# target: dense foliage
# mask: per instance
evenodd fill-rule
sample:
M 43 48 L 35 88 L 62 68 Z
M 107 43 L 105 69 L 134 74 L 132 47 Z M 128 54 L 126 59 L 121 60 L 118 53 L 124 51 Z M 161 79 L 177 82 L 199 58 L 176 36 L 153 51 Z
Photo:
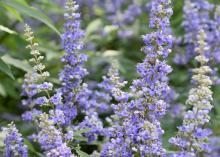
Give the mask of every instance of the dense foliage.
M 0 0 L 0 113 L 0 156 L 12 157 L 16 156 L 81 157 L 152 157 L 157 156 L 186 157 L 220 157 L 220 85 L 219 71 L 220 55 L 220 0 L 74 0 Z

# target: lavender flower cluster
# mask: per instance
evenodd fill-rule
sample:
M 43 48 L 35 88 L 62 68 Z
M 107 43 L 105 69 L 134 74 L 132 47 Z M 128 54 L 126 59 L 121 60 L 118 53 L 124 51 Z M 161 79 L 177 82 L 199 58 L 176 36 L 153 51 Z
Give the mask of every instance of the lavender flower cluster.
M 210 46 L 210 48 L 213 43 L 214 36 L 215 34 L 213 33 L 214 29 L 215 21 L 211 19 L 210 14 L 211 10 L 212 12 L 214 8 L 214 6 L 207 1 L 205 0 L 186 0 L 185 3 L 183 10 L 184 12 L 184 20 L 182 24 L 185 31 L 185 33 L 183 41 L 186 45 L 186 53 L 182 55 L 178 54 L 176 54 L 175 59 L 174 57 L 176 63 L 179 64 L 187 64 L 191 58 L 195 56 L 195 50 L 194 52 L 196 37 L 196 33 L 197 35 L 200 29 L 204 29 L 208 35 L 208 38 Z M 210 54 L 207 55 L 211 55 L 210 52 L 206 52 Z
M 5 135 L 6 133 L 4 142 L 6 146 L 5 151 L 5 157 L 18 156 L 27 157 L 28 155 L 28 149 L 26 145 L 24 145 L 24 141 L 21 134 L 18 131 L 13 122 L 10 124 L 8 124 L 7 128 L 3 128 L 3 133 L 4 131 Z
M 196 53 L 194 49 L 195 49 L 196 45 L 196 37 L 200 30 L 202 29 L 206 32 L 207 36 L 207 42 L 210 48 L 209 49 L 205 54 L 209 59 L 210 64 L 213 68 L 212 77 L 214 84 L 218 84 L 219 82 L 219 77 L 217 74 L 217 69 L 215 68 L 219 63 L 219 29 L 219 19 L 218 21 L 219 15 L 219 8 L 214 6 L 213 4 L 206 0 L 188 0 L 184 1 L 185 4 L 183 9 L 183 13 L 184 19 L 182 23 L 183 29 L 184 27 L 185 34 L 181 41 L 177 44 L 183 45 L 187 45 L 185 47 L 185 51 L 182 52 L 184 53 L 177 53 L 174 58 L 174 61 L 176 64 L 185 65 L 190 62 L 191 59 L 195 57 Z M 214 16 L 212 15 L 213 13 L 214 11 Z
M 195 83 L 196 83 L 196 87 L 192 88 L 189 93 L 189 96 L 186 103 L 193 106 L 192 110 L 188 110 L 184 116 L 183 125 L 177 128 L 179 131 L 176 137 L 172 137 L 169 141 L 173 144 L 180 148 L 180 152 L 176 153 L 179 155 L 192 156 L 198 156 L 200 152 L 208 152 L 211 150 L 207 142 L 207 137 L 213 132 L 209 129 L 204 128 L 204 125 L 209 122 L 210 118 L 208 114 L 211 110 L 213 106 L 210 104 L 213 100 L 212 96 L 212 92 L 209 87 L 212 85 L 212 81 L 209 76 L 205 75 L 212 72 L 209 66 L 206 65 L 209 60 L 205 55 L 205 52 L 209 50 L 209 48 L 205 40 L 207 38 L 204 30 L 201 30 L 197 37 L 198 43 L 197 41 L 197 46 L 195 50 L 198 54 L 195 59 L 199 62 L 200 66 L 199 68 L 196 68 L 192 71 L 196 74 L 192 78 Z
M 55 93 L 54 95 L 51 95 L 51 91 L 53 91 L 53 84 L 49 82 L 46 82 L 47 77 L 49 77 L 49 72 L 45 71 L 45 66 L 41 62 L 43 58 L 40 54 L 38 46 L 38 43 L 35 43 L 33 33 L 28 25 L 25 25 L 25 32 L 26 40 L 30 44 L 26 47 L 31 50 L 31 55 L 34 57 L 29 60 L 34 64 L 33 71 L 25 75 L 25 79 L 23 87 L 24 90 L 23 95 L 28 98 L 23 100 L 24 105 L 28 105 L 31 109 L 22 115 L 23 120 L 28 121 L 32 121 L 35 125 L 38 130 L 38 132 L 31 135 L 30 138 L 31 140 L 39 143 L 43 151 L 48 157 L 61 156 L 74 156 L 71 151 L 67 144 L 70 139 L 65 138 L 66 135 L 59 129 L 63 129 L 61 127 L 57 127 L 65 123 L 65 116 L 63 111 L 57 107 L 61 102 L 62 98 L 60 94 Z M 44 107 L 48 107 L 48 112 L 44 112 L 41 108 Z M 46 96 L 40 96 L 37 94 L 42 94 Z
M 115 133 L 110 138 L 111 142 L 106 145 L 102 156 L 133 156 L 137 155 L 144 156 L 150 155 L 155 156 L 165 155 L 165 151 L 162 147 L 161 135 L 164 133 L 160 125 L 159 118 L 165 114 L 167 104 L 164 100 L 164 96 L 169 90 L 167 83 L 168 80 L 167 75 L 172 71 L 171 67 L 167 65 L 165 61 L 161 60 L 159 57 L 166 58 L 171 51 L 172 42 L 172 38 L 168 31 L 169 23 L 169 18 L 172 14 L 172 10 L 170 7 L 170 1 L 166 0 L 155 0 L 152 4 L 150 24 L 150 28 L 156 28 L 155 32 L 143 36 L 143 40 L 146 45 L 143 49 L 143 51 L 146 55 L 144 62 L 137 65 L 137 71 L 141 78 L 133 81 L 131 88 L 131 92 L 132 100 L 128 101 L 128 93 L 119 92 L 122 98 L 117 100 L 121 102 L 113 107 L 117 116 L 117 120 L 122 121 L 113 128 Z
M 149 25 L 151 32 L 142 36 L 145 46 L 141 49 L 145 56 L 143 62 L 137 64 L 136 70 L 139 77 L 133 81 L 128 89 L 128 82 L 120 77 L 117 62 L 113 63 L 108 72 L 101 82 L 96 83 L 91 89 L 85 78 L 89 73 L 85 67 L 88 56 L 83 53 L 84 47 L 84 32 L 81 28 L 80 23 L 81 14 L 78 12 L 79 6 L 74 0 L 66 0 L 64 17 L 66 21 L 64 25 L 64 32 L 61 37 L 61 45 L 65 53 L 60 59 L 64 66 L 59 74 L 60 85 L 55 85 L 49 81 L 50 74 L 43 63 L 44 56 L 40 52 L 39 46 L 29 25 L 25 25 L 25 38 L 32 57 L 29 61 L 34 68 L 25 75 L 22 87 L 22 104 L 27 110 L 22 116 L 23 121 L 33 125 L 33 133 L 23 139 L 13 123 L 2 129 L 4 134 L 5 156 L 9 157 L 18 156 L 25 157 L 29 156 L 27 141 L 38 145 L 42 153 L 48 157 L 79 157 L 89 156 L 80 150 L 80 144 L 93 145 L 97 144 L 101 147 L 90 156 L 98 157 L 163 157 L 167 156 L 178 157 L 194 157 L 208 155 L 213 150 L 208 141 L 212 131 L 206 127 L 211 118 L 209 114 L 213 107 L 212 91 L 211 86 L 214 82 L 211 76 L 213 72 L 210 62 L 213 58 L 217 63 L 220 59 L 217 54 L 219 50 L 220 29 L 219 25 L 220 21 L 219 6 L 212 18 L 209 14 L 215 7 L 204 0 L 186 0 L 184 10 L 184 21 L 185 35 L 182 40 L 186 46 L 186 54 L 182 55 L 178 54 L 175 57 L 175 63 L 186 64 L 193 56 L 200 67 L 193 69 L 192 81 L 195 86 L 190 90 L 186 104 L 190 107 L 184 112 L 182 125 L 178 127 L 177 135 L 169 139 L 169 143 L 174 146 L 173 152 L 166 150 L 163 145 L 163 136 L 165 132 L 162 126 L 161 121 L 173 100 L 172 96 L 174 92 L 170 88 L 168 75 L 172 72 L 172 68 L 168 63 L 168 57 L 172 50 L 174 37 L 171 33 L 170 18 L 173 13 L 171 0 L 154 0 L 150 3 L 151 7 Z M 124 0 L 112 1 L 108 7 L 108 14 L 113 23 L 121 27 L 125 24 L 134 22 L 135 18 L 142 12 L 135 0 L 124 12 L 116 11 L 123 7 Z M 104 113 L 110 114 L 105 117 L 100 117 Z

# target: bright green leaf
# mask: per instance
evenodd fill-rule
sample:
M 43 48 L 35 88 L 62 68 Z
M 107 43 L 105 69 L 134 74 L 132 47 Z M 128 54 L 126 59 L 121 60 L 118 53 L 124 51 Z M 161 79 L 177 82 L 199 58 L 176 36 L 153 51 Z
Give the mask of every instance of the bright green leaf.
M 19 12 L 15 9 L 11 7 L 7 6 L 4 5 L 4 6 L 8 12 L 10 12 L 13 16 L 14 14 L 14 16 L 18 21 L 22 22 L 23 20 Z
M 0 58 L 0 71 L 1 71 L 6 74 L 13 79 L 14 79 L 14 77 L 9 66 Z
M 73 138 L 76 140 L 87 142 L 89 140 L 87 138 L 82 136 L 82 134 L 90 131 L 92 129 L 88 128 L 87 128 L 74 132 L 74 134 Z
M 104 32 L 108 33 L 106 34 L 114 33 L 118 30 L 118 26 L 110 25 L 108 25 L 104 27 Z
M 7 94 L 7 96 L 9 96 L 14 99 L 18 99 L 19 97 L 19 92 L 16 87 L 15 85 L 14 87 L 14 83 L 16 83 L 11 79 L 9 79 L 5 77 L 4 79 L 1 79 L 1 82 Z
M 88 142 L 88 139 L 86 137 L 74 135 L 73 138 L 75 140 L 81 141 L 84 142 Z
M 10 34 L 17 34 L 17 33 L 9 28 L 2 25 L 0 25 L 0 30 L 6 32 Z
M 46 54 L 46 58 L 47 60 L 51 60 L 57 57 L 57 52 L 56 52 L 50 48 L 45 47 L 41 47 L 40 45 L 39 49 L 40 51 Z
M 0 134 L 0 147 L 4 147 L 5 146 L 4 141 L 5 136 L 6 136 L 5 132 L 1 131 Z
M 24 139 L 24 143 L 28 146 L 28 149 L 39 157 L 44 157 L 44 155 L 40 153 L 38 153 L 30 142 L 26 139 Z
M 80 157 L 90 157 L 88 154 L 82 151 L 78 148 L 74 148 L 74 149 Z
M 41 21 L 51 28 L 52 29 L 57 33 L 60 35 L 60 33 L 55 27 L 50 19 L 45 15 L 36 9 L 27 5 L 26 5 L 23 3 L 17 0 L 1 0 L 1 3 L 13 8 L 22 13 L 26 15 L 34 18 Z
M 8 55 L 4 55 L 2 58 L 2 60 L 6 63 L 11 65 L 22 70 L 26 72 L 30 72 L 32 69 L 30 65 L 29 64 L 22 61 L 14 58 Z
M 78 131 L 75 131 L 74 134 L 80 135 L 80 134 L 88 132 L 92 129 L 90 128 L 86 128 Z
M 98 16 L 103 16 L 105 13 L 105 11 L 99 7 L 94 7 L 94 10 L 95 14 L 100 15 Z
M 35 150 L 32 144 L 26 139 L 24 139 L 24 143 L 29 147 L 27 148 L 33 152 L 35 152 Z
M 120 51 L 112 50 L 107 50 L 103 53 L 103 57 L 117 57 L 122 54 L 121 53 Z
M 0 95 L 4 97 L 7 95 L 3 85 L 0 83 Z M 0 143 L 0 145 L 1 145 L 1 144 Z
M 102 23 L 101 19 L 97 19 L 93 21 L 88 25 L 88 27 L 86 29 L 86 34 L 87 36 L 93 33 L 99 29 L 100 29 L 101 26 L 102 28 Z

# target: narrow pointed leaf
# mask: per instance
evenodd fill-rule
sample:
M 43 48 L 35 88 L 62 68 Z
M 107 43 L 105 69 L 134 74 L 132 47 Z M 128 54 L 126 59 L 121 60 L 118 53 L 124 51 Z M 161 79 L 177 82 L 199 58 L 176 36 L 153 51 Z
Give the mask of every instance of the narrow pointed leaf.
M 0 95 L 4 97 L 6 97 L 6 95 L 7 95 L 5 90 L 2 84 L 0 82 Z M 1 143 L 0 146 L 1 148 Z
M 82 151 L 78 148 L 74 148 L 74 149 L 80 157 L 90 157 L 88 154 Z
M 10 34 L 17 34 L 17 33 L 9 28 L 2 25 L 0 25 L 0 31 L 2 31 L 6 32 Z
M 7 11 L 14 15 L 14 16 L 19 22 L 23 22 L 23 20 L 20 14 L 17 10 L 13 8 L 8 6 L 4 6 Z M 1 4 L 1 3 L 0 2 L 0 4 Z
M 6 74 L 13 79 L 14 79 L 14 77 L 9 66 L 0 58 L 0 71 Z
M 11 7 L 15 9 L 19 12 L 26 15 L 34 18 L 44 23 L 52 29 L 57 33 L 60 35 L 60 33 L 53 24 L 51 20 L 45 15 L 36 9 L 27 5 L 24 5 L 26 4 L 19 2 L 21 1 L 13 0 L 1 0 L 0 3 L 1 3 L 7 6 Z
M 30 65 L 29 64 L 17 59 L 12 57 L 8 55 L 4 55 L 3 57 L 2 55 L 2 60 L 6 63 L 13 66 L 26 72 L 30 72 L 32 69 Z

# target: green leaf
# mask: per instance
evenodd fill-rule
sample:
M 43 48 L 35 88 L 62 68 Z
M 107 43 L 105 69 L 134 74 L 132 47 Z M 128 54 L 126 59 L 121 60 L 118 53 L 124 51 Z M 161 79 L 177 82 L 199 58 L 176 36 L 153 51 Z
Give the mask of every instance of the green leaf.
M 121 56 L 121 51 L 111 50 L 105 50 L 107 51 L 103 52 L 102 56 L 105 57 L 113 57 L 114 58 L 119 56 L 120 54 Z
M 11 65 L 26 72 L 30 72 L 32 69 L 30 65 L 29 64 L 22 61 L 14 58 L 8 55 L 4 55 L 3 57 L 2 55 L 2 60 L 6 63 Z
M 88 25 L 88 27 L 86 29 L 86 36 L 87 36 L 93 33 L 99 29 L 100 29 L 101 26 L 102 28 L 102 23 L 101 19 L 97 19 L 93 21 Z
M 15 9 L 11 7 L 7 6 L 4 5 L 4 6 L 8 12 L 9 12 L 14 15 L 14 16 L 18 21 L 22 22 L 23 20 L 19 12 Z M 0 2 L 0 4 L 1 4 L 1 3 Z
M 86 153 L 82 151 L 78 148 L 74 148 L 74 149 L 80 157 L 89 157 L 91 156 Z
M 32 144 L 26 139 L 24 139 L 24 144 L 25 144 L 29 147 L 27 148 L 33 152 L 35 152 L 35 150 Z
M 26 139 L 24 139 L 24 143 L 28 146 L 28 149 L 39 157 L 46 157 L 42 154 L 37 152 L 31 143 Z
M 87 138 L 82 136 L 75 135 L 74 134 L 73 139 L 76 140 L 84 142 L 88 142 L 88 139 Z
M 0 52 L 0 59 L 3 55 L 7 54 L 5 52 L 1 51 Z
M 16 87 L 15 85 L 15 81 L 11 80 L 13 79 L 8 79 L 7 77 L 3 77 L 5 78 L 1 79 L 1 82 L 8 96 L 9 96 L 14 99 L 18 100 L 19 98 L 19 92 Z
M 82 135 L 80 134 L 88 132 L 92 129 L 90 128 L 87 128 L 77 131 L 74 132 L 75 135 Z
M 108 34 L 114 33 L 118 30 L 118 26 L 110 25 L 108 25 L 104 27 L 104 32 L 106 32 Z
M 1 96 L 6 97 L 6 95 L 7 95 L 3 85 L 0 83 L 0 95 L 3 95 Z
M 46 58 L 48 61 L 53 59 L 56 58 L 58 53 L 56 53 L 56 51 L 51 48 L 44 47 L 40 46 L 39 49 L 41 52 L 45 53 L 46 57 Z
M 0 134 L 0 147 L 4 147 L 5 146 L 4 141 L 5 136 L 6 136 L 5 132 L 1 131 Z
M 1 0 L 0 4 L 1 3 L 8 6 L 13 8 L 20 12 L 21 13 L 25 14 L 26 15 L 34 18 L 38 20 L 43 22 L 44 23 L 52 29 L 59 35 L 60 35 L 60 33 L 53 24 L 51 20 L 45 15 L 36 9 L 27 5 L 26 5 L 23 3 L 17 0 Z
M 76 140 L 83 141 L 84 142 L 88 142 L 88 139 L 87 138 L 82 136 L 82 134 L 90 131 L 92 129 L 88 128 L 87 128 L 74 132 L 73 138 Z
M 17 34 L 17 33 L 9 28 L 2 25 L 0 25 L 0 30 L 6 32 L 10 34 Z
M 92 129 L 88 128 L 85 128 L 78 131 L 75 131 L 73 135 L 73 139 L 76 140 L 83 142 L 88 142 L 88 138 L 84 137 L 82 134 L 90 131 Z
M 1 71 L 6 74 L 13 79 L 14 79 L 14 77 L 9 66 L 0 58 L 0 71 Z
M 166 154 L 173 154 L 177 153 L 177 152 L 169 150 L 165 151 L 168 153 Z

